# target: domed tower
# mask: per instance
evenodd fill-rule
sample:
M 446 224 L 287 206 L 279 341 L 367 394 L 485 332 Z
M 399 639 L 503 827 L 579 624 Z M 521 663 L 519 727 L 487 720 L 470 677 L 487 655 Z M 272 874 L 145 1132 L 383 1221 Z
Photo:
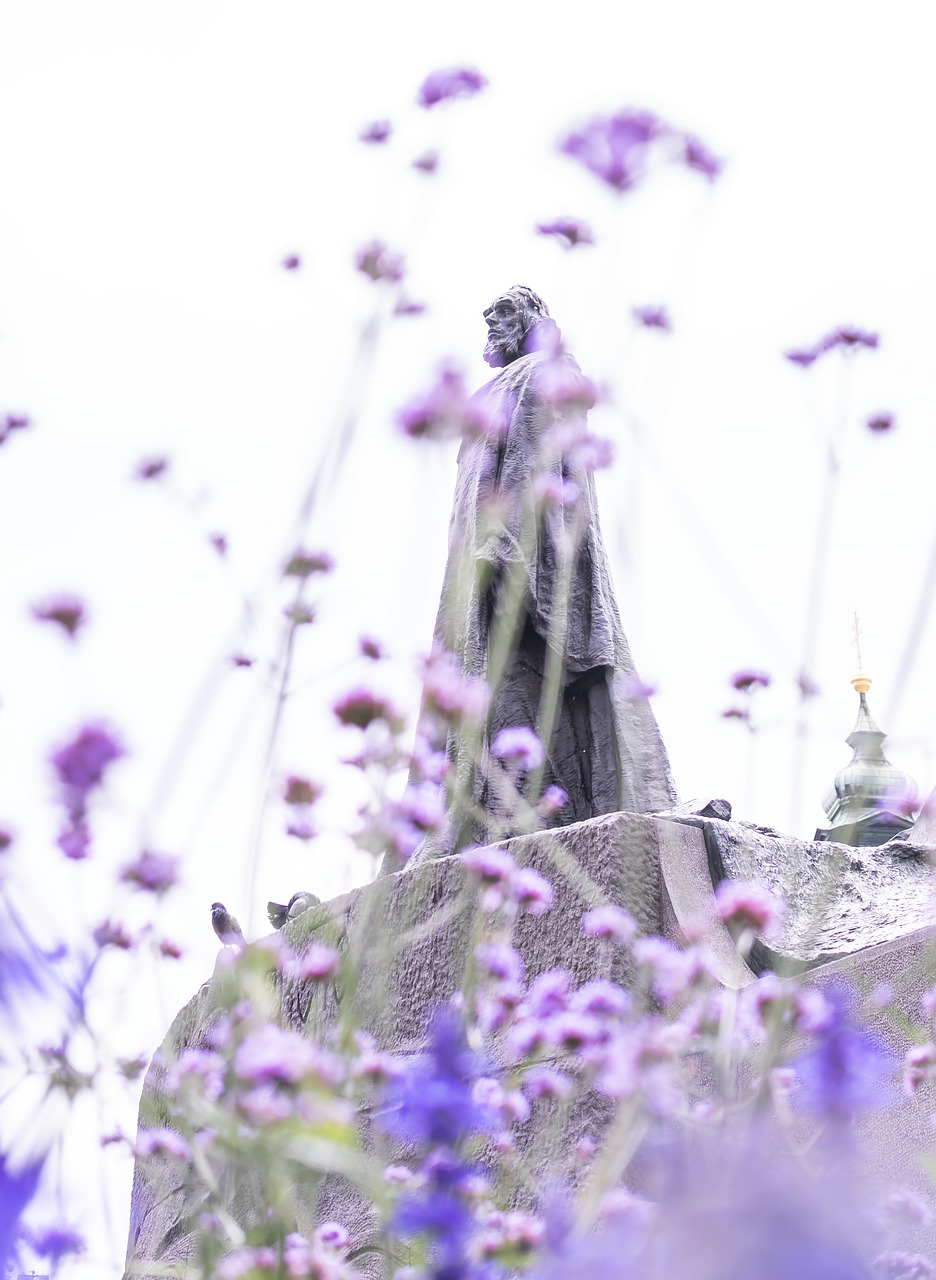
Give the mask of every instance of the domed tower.
M 823 806 L 830 822 L 829 828 L 816 830 L 815 839 L 833 841 L 854 846 L 877 846 L 912 826 L 917 794 L 915 782 L 908 774 L 892 765 L 883 754 L 882 745 L 887 735 L 877 726 L 870 713 L 866 696 L 872 680 L 860 670 L 851 682 L 859 697 L 858 717 L 854 728 L 846 741 L 853 750 L 852 760 L 836 774 L 834 783 L 824 798 Z

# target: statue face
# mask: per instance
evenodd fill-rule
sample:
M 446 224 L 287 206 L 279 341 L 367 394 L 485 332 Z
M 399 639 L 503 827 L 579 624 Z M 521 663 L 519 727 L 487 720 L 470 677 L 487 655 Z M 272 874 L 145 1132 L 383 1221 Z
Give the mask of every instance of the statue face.
M 504 294 L 497 299 L 482 313 L 488 328 L 488 336 L 483 355 L 486 362 L 493 368 L 501 368 L 515 360 L 524 353 L 524 341 L 527 329 L 527 316 L 511 295 Z

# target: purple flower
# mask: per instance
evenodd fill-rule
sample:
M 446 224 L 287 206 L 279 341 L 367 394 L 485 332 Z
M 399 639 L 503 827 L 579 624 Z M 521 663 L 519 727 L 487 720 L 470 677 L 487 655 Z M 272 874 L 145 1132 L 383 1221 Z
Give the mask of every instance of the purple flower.
M 750 712 L 748 708 L 729 707 L 721 713 L 722 718 L 730 720 L 735 719 L 746 722 L 750 720 Z
M 169 460 L 165 457 L 150 457 L 140 461 L 134 473 L 135 478 L 142 481 L 148 481 L 160 478 L 165 474 L 169 466 Z
M 160 955 L 169 959 L 181 959 L 184 954 L 184 949 L 177 943 L 169 938 L 164 938 L 160 940 L 158 947 Z
M 86 1241 L 76 1230 L 63 1226 L 51 1226 L 43 1228 L 29 1228 L 28 1233 L 28 1244 L 39 1256 L 50 1259 L 56 1265 L 64 1256 L 83 1253 L 86 1248 Z
M 91 724 L 82 729 L 72 741 L 54 752 L 51 758 L 69 813 L 75 820 L 83 816 L 88 795 L 102 784 L 105 773 L 109 766 L 125 754 L 123 747 L 114 733 L 102 724 Z
M 506 850 L 490 847 L 471 847 L 463 851 L 460 856 L 462 864 L 481 879 L 482 883 L 491 885 L 510 882 L 516 870 L 516 865 L 512 857 Z
M 539 808 L 545 814 L 551 814 L 561 811 L 568 803 L 569 799 L 568 795 L 562 788 L 555 785 L 551 785 L 546 788 L 540 801 Z
M 428 175 L 432 175 L 437 171 L 439 164 L 439 156 L 436 151 L 430 150 L 423 153 L 412 161 L 412 167 Z
M 32 606 L 32 615 L 37 620 L 57 623 L 72 638 L 87 620 L 84 603 L 79 597 L 69 594 L 60 594 L 50 598 L 41 604 Z
M 844 983 L 827 986 L 823 993 L 830 1012 L 827 1023 L 817 1034 L 817 1048 L 790 1063 L 798 1076 L 797 1100 L 804 1111 L 836 1121 L 847 1121 L 860 1112 L 885 1107 L 893 1103 L 893 1084 L 896 1066 L 895 1056 L 875 1037 L 859 1025 L 854 1015 L 855 995 Z
M 533 868 L 525 867 L 516 871 L 512 878 L 510 889 L 511 898 L 520 909 L 533 916 L 545 914 L 553 905 L 555 895 L 553 887 L 548 880 Z
M 791 362 L 803 368 L 808 368 L 816 361 L 821 353 L 821 349 L 792 349 L 783 353 L 784 357 Z
M 880 339 L 877 333 L 862 330 L 853 326 L 843 326 L 834 330 L 821 339 L 820 347 L 823 352 L 837 348 L 848 350 L 856 350 L 862 347 L 869 349 L 876 349 L 879 345 Z
M 90 831 L 86 823 L 79 819 L 75 819 L 63 828 L 56 841 L 57 846 L 66 857 L 74 861 L 83 860 L 89 856 L 91 843 Z
M 144 849 L 134 861 L 125 865 L 119 875 L 119 879 L 144 891 L 162 895 L 177 883 L 180 858 Z
M 539 767 L 545 759 L 545 753 L 543 745 L 532 729 L 522 726 L 501 728 L 495 736 L 491 745 L 491 753 L 494 757 L 514 763 L 522 770 L 527 771 Z
M 491 1116 L 472 1099 L 473 1084 L 480 1074 L 480 1061 L 468 1047 L 463 1022 L 453 1010 L 441 1007 L 435 1014 L 430 1027 L 427 1051 L 409 1063 L 403 1075 L 389 1084 L 378 1119 L 380 1126 L 395 1136 L 425 1144 L 454 1148 L 471 1134 L 485 1132 L 491 1128 Z
M 0 854 L 9 849 L 13 842 L 14 836 L 12 832 L 6 828 L 0 827 Z
M 655 695 L 657 691 L 655 686 L 642 680 L 636 672 L 625 675 L 621 682 L 621 686 L 624 697 L 629 701 L 646 701 L 651 697 Z
M 533 1018 L 539 1019 L 552 1017 L 568 1008 L 570 989 L 570 976 L 567 970 L 555 969 L 540 974 L 531 985 L 528 994 L 528 1007 Z
M 335 976 L 340 970 L 340 958 L 337 951 L 323 944 L 313 942 L 303 955 L 289 961 L 284 968 L 284 975 L 291 978 L 317 981 Z
M 621 944 L 629 944 L 636 935 L 637 927 L 633 919 L 624 909 L 612 904 L 608 904 L 591 909 L 582 917 L 582 932 L 589 936 L 609 939 Z
M 397 421 L 404 434 L 416 439 L 446 440 L 470 435 L 492 438 L 500 434 L 503 424 L 487 411 L 483 400 L 469 394 L 461 373 L 451 367 L 443 367 L 435 386 L 413 400 L 398 413 Z
M 302 1035 L 270 1024 L 265 1024 L 247 1034 L 234 1055 L 234 1068 L 240 1079 L 253 1084 L 274 1081 L 289 1085 L 297 1084 L 307 1076 L 320 1074 L 320 1061 L 321 1051 Z
M 366 126 L 358 135 L 360 141 L 369 144 L 384 144 L 392 134 L 392 126 L 390 120 L 382 119 L 373 121 Z
M 520 954 L 515 948 L 504 942 L 495 942 L 486 944 L 479 944 L 475 950 L 475 955 L 480 971 L 501 981 L 516 982 L 522 981 L 524 973 L 524 963 Z
M 8 1153 L 0 1151 L 0 1257 L 5 1263 L 12 1253 L 19 1231 L 21 1215 L 36 1192 L 45 1157 L 36 1159 L 13 1170 L 10 1166 L 10 1158 Z
M 249 669 L 255 665 L 256 659 L 241 652 L 232 655 L 230 661 L 234 667 Z
M 927 1083 L 936 1076 L 936 1044 L 928 1042 L 924 1044 L 911 1046 L 906 1053 L 903 1080 L 904 1089 L 908 1096 L 913 1096 L 923 1084 Z
M 92 936 L 98 947 L 113 946 L 119 949 L 128 950 L 134 946 L 134 939 L 121 923 L 107 920 L 98 925 L 93 931 Z
M 373 661 L 378 661 L 383 658 L 384 654 L 380 642 L 373 638 L 366 636 L 362 636 L 359 640 L 359 649 L 361 656 Z
M 881 433 L 889 431 L 894 427 L 894 415 L 889 412 L 879 412 L 867 418 L 866 425 L 869 430 L 876 433 Z
M 315 1232 L 315 1240 L 333 1249 L 340 1250 L 346 1249 L 351 1244 L 351 1236 L 347 1228 L 336 1222 L 329 1221 L 319 1226 Z
M 537 224 L 536 230 L 541 235 L 554 237 L 561 241 L 566 249 L 582 245 L 594 245 L 594 239 L 590 227 L 585 223 L 577 219 L 569 217 L 561 217 L 550 223 Z
M 768 688 L 771 682 L 769 674 L 760 671 L 744 669 L 734 673 L 731 679 L 732 688 L 741 692 L 749 692 L 756 688 Z
M 573 1081 L 569 1076 L 548 1066 L 539 1065 L 531 1068 L 523 1077 L 523 1088 L 532 1099 L 547 1098 L 564 1099 L 572 1093 Z
M 715 892 L 717 918 L 726 924 L 730 924 L 759 934 L 771 930 L 780 922 L 781 904 L 773 894 L 754 883 L 724 880 L 717 885 Z
M 716 157 L 697 137 L 685 133 L 683 159 L 685 164 L 690 168 L 702 174 L 711 181 L 718 177 L 723 167 L 723 162 Z
M 570 1003 L 570 1009 L 575 1012 L 585 1013 L 598 1017 L 617 1017 L 623 1014 L 630 1008 L 631 1002 L 629 994 L 619 986 L 607 979 L 599 978 L 585 983 L 573 993 Z
M 393 252 L 382 242 L 375 239 L 361 248 L 355 258 L 355 268 L 374 282 L 385 280 L 394 283 L 401 281 L 404 274 L 404 260 L 402 256 Z
M 618 192 L 631 189 L 645 174 L 650 144 L 659 138 L 665 127 L 659 119 L 648 111 L 626 109 L 613 116 L 596 118 L 579 130 L 571 133 L 560 143 L 560 150 L 578 160 L 590 171 Z
M 2 426 L 3 434 L 12 431 L 24 429 L 28 429 L 32 424 L 32 420 L 28 415 L 13 413 L 6 413 Z
M 476 70 L 469 68 L 451 68 L 436 71 L 430 74 L 421 86 L 418 95 L 418 104 L 425 108 L 430 108 L 443 101 L 474 96 L 486 87 L 488 82 L 484 76 Z
M 672 332 L 672 324 L 665 307 L 658 305 L 645 305 L 632 308 L 632 314 L 637 323 L 648 329 L 656 329 L 667 333 Z
M 295 775 L 290 775 L 285 779 L 283 799 L 287 805 L 296 806 L 312 805 L 320 796 L 322 792 L 321 785 L 306 778 Z
M 366 729 L 373 723 L 382 721 L 386 723 L 392 732 L 400 732 L 404 726 L 402 718 L 392 705 L 389 700 L 364 688 L 358 688 L 347 693 L 334 704 L 333 711 L 341 724 Z
M 147 1158 L 155 1156 L 166 1156 L 186 1161 L 191 1160 L 191 1150 L 188 1143 L 182 1135 L 169 1128 L 154 1128 L 140 1131 L 134 1147 L 134 1154 L 139 1158 Z
M 283 257 L 281 264 L 284 270 L 291 271 L 298 270 L 301 266 L 301 258 L 299 254 L 291 253 Z
M 285 834 L 290 837 L 306 842 L 310 841 L 316 837 L 317 833 L 316 827 L 310 822 L 306 820 L 302 820 L 294 822 L 288 823 L 285 828 Z
M 334 559 L 326 552 L 311 552 L 299 547 L 294 551 L 284 567 L 283 572 L 284 576 L 294 577 L 304 579 L 319 573 L 325 574 L 331 572 L 334 567 Z
M 228 539 L 224 534 L 218 533 L 214 533 L 210 535 L 208 540 L 217 553 L 222 557 L 226 555 L 228 548 Z
M 426 662 L 424 670 L 423 697 L 424 707 L 447 721 L 477 723 L 486 715 L 490 701 L 490 689 L 483 679 L 465 673 L 454 655 L 437 646 Z

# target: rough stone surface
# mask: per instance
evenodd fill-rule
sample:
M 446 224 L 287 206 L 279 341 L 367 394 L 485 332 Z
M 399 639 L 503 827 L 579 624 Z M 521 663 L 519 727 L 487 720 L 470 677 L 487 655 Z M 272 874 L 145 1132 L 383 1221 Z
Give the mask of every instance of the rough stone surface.
M 844 975 L 866 990 L 884 982 L 895 988 L 895 1006 L 878 1014 L 878 1032 L 900 1054 L 906 1049 L 906 1022 L 919 1020 L 919 996 L 931 983 L 934 940 L 929 879 L 926 861 L 882 848 L 856 850 L 774 837 L 692 811 L 666 818 L 624 812 L 508 842 L 516 858 L 542 871 L 556 886 L 556 903 L 544 917 L 522 919 L 516 938 L 530 976 L 557 965 L 571 969 L 577 983 L 601 974 L 629 986 L 633 977 L 621 952 L 613 956 L 579 931 L 581 914 L 598 899 L 625 906 L 646 934 L 661 933 L 677 941 L 703 921 L 719 981 L 736 990 L 755 978 L 724 927 L 711 921 L 713 871 L 758 880 L 790 894 L 792 924 L 778 946 L 786 955 L 815 960 L 828 948 L 854 952 L 814 969 L 811 981 Z M 359 1012 L 386 1048 L 405 1054 L 421 1048 L 428 1014 L 458 987 L 469 946 L 470 916 L 463 869 L 457 859 L 445 858 L 420 865 L 308 911 L 284 925 L 281 938 L 299 954 L 315 939 L 350 950 L 360 961 Z M 182 1263 L 192 1255 L 193 1238 L 184 1224 L 195 1206 L 177 1174 L 156 1160 L 135 1169 L 127 1274 L 147 1275 L 147 1265 Z M 932 1088 L 863 1122 L 874 1177 L 882 1189 L 923 1183 L 915 1159 L 936 1103 Z M 145 1127 L 168 1122 L 163 1060 L 172 1060 L 186 1045 L 202 1046 L 223 1002 L 225 974 L 219 969 L 176 1019 L 146 1078 L 140 1118 Z M 360 1242 L 371 1238 L 371 1210 L 343 1179 L 331 1175 L 313 1189 L 297 1187 L 297 1227 L 307 1231 L 325 1217 L 345 1222 Z M 533 1158 L 544 1175 L 576 1180 L 575 1143 L 583 1134 L 599 1137 L 609 1118 L 607 1102 L 591 1096 L 575 1108 L 563 1130 L 543 1138 Z M 281 986 L 283 1021 L 295 1027 L 323 1030 L 338 1011 L 336 990 L 313 997 L 307 984 L 288 981 Z M 259 1189 L 243 1178 L 226 1189 L 228 1209 L 244 1225 L 256 1220 Z M 847 855 L 838 892 L 828 894 L 825 917 L 813 926 L 808 901 L 827 885 L 828 857 Z M 373 1254 L 361 1259 L 362 1270 L 376 1278 L 382 1260 Z M 381 951 L 375 940 L 382 936 L 394 940 L 393 956 Z

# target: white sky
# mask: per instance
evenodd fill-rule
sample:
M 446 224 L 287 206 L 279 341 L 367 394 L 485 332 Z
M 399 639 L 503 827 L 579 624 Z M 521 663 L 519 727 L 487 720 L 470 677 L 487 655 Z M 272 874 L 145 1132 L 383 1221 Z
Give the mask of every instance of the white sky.
M 187 948 L 186 958 L 156 983 L 120 956 L 104 965 L 98 1019 L 114 1052 L 150 1051 L 214 963 L 208 906 L 221 897 L 254 933 L 264 932 L 264 902 L 306 886 L 327 897 L 367 878 L 337 833 L 354 823 L 353 789 L 333 760 L 350 746 L 331 726 L 329 704 L 342 687 L 370 677 L 415 706 L 414 658 L 428 647 L 445 555 L 455 450 L 410 446 L 394 429 L 393 412 L 455 356 L 473 385 L 484 381 L 482 309 L 508 284 L 525 281 L 542 293 L 586 373 L 615 385 L 617 410 L 595 413 L 594 426 L 617 439 L 618 466 L 601 480 L 602 516 L 624 626 L 643 675 L 660 688 L 654 704 L 682 796 L 727 796 L 738 815 L 810 835 L 854 721 L 852 611 L 860 610 L 872 710 L 889 734 L 887 753 L 928 791 L 935 784 L 933 619 L 914 631 L 936 526 L 932 502 L 936 327 L 933 17 L 922 5 L 793 0 L 779 8 L 736 1 L 605 4 L 317 4 L 31 0 L 0 11 L 0 411 L 28 412 L 36 423 L 0 450 L 0 819 L 19 833 L 10 872 L 19 905 L 55 939 L 124 909 L 112 871 L 147 842 L 183 857 L 184 887 L 161 907 L 159 926 Z M 282 836 L 283 806 L 270 802 L 258 864 L 252 858 L 285 584 L 278 579 L 309 477 L 357 399 L 356 438 L 341 469 L 332 468 L 303 540 L 334 553 L 339 568 L 321 597 L 320 622 L 303 635 L 274 776 L 306 771 L 329 784 L 322 841 L 308 849 Z M 678 171 L 657 174 L 637 194 L 618 199 L 555 150 L 555 139 L 596 112 L 644 105 L 699 136 L 727 162 L 718 184 Z M 47 753 L 90 716 L 109 719 L 131 747 L 97 813 L 94 863 L 66 867 L 57 851 Z M 375 361 L 355 369 L 354 351 L 376 292 L 350 268 L 355 248 L 376 235 L 407 254 L 411 295 L 430 304 L 426 316 L 384 324 Z M 796 694 L 830 429 L 841 459 L 813 673 L 823 693 L 810 707 L 810 746 L 794 768 Z M 832 355 L 805 374 L 781 357 L 844 322 L 881 332 L 881 350 L 854 359 L 845 417 L 836 418 L 844 362 Z M 415 89 L 431 69 L 476 65 L 492 83 L 478 99 L 419 112 Z M 60 588 L 85 595 L 93 619 L 76 647 L 29 619 L 29 604 Z M 720 718 L 737 667 L 770 671 L 756 738 Z M 123 1252 L 128 1169 L 109 1151 L 114 1241 L 75 1274 L 107 1275 Z M 570 253 L 533 235 L 533 224 L 562 214 L 586 218 L 600 244 Z M 670 338 L 633 331 L 628 312 L 639 303 L 665 303 L 677 329 Z M 128 479 L 145 454 L 172 458 L 170 493 Z M 361 631 L 383 637 L 395 661 L 379 672 L 354 659 Z M 355 135 L 373 117 L 390 117 L 396 130 L 387 149 L 363 148 Z M 893 434 L 873 438 L 861 423 L 879 408 L 897 415 Z M 86 1223 L 99 1213 L 85 1177 L 69 1204 Z M 410 170 L 410 160 L 432 146 L 442 154 L 435 178 Z M 104 1128 L 133 1127 L 133 1102 L 115 1103 Z M 206 541 L 213 530 L 228 535 L 231 555 L 222 563 Z M 228 667 L 236 648 L 258 656 L 252 672 Z M 296 274 L 278 265 L 289 251 L 304 257 Z M 92 1143 L 65 1163 L 99 1160 Z

